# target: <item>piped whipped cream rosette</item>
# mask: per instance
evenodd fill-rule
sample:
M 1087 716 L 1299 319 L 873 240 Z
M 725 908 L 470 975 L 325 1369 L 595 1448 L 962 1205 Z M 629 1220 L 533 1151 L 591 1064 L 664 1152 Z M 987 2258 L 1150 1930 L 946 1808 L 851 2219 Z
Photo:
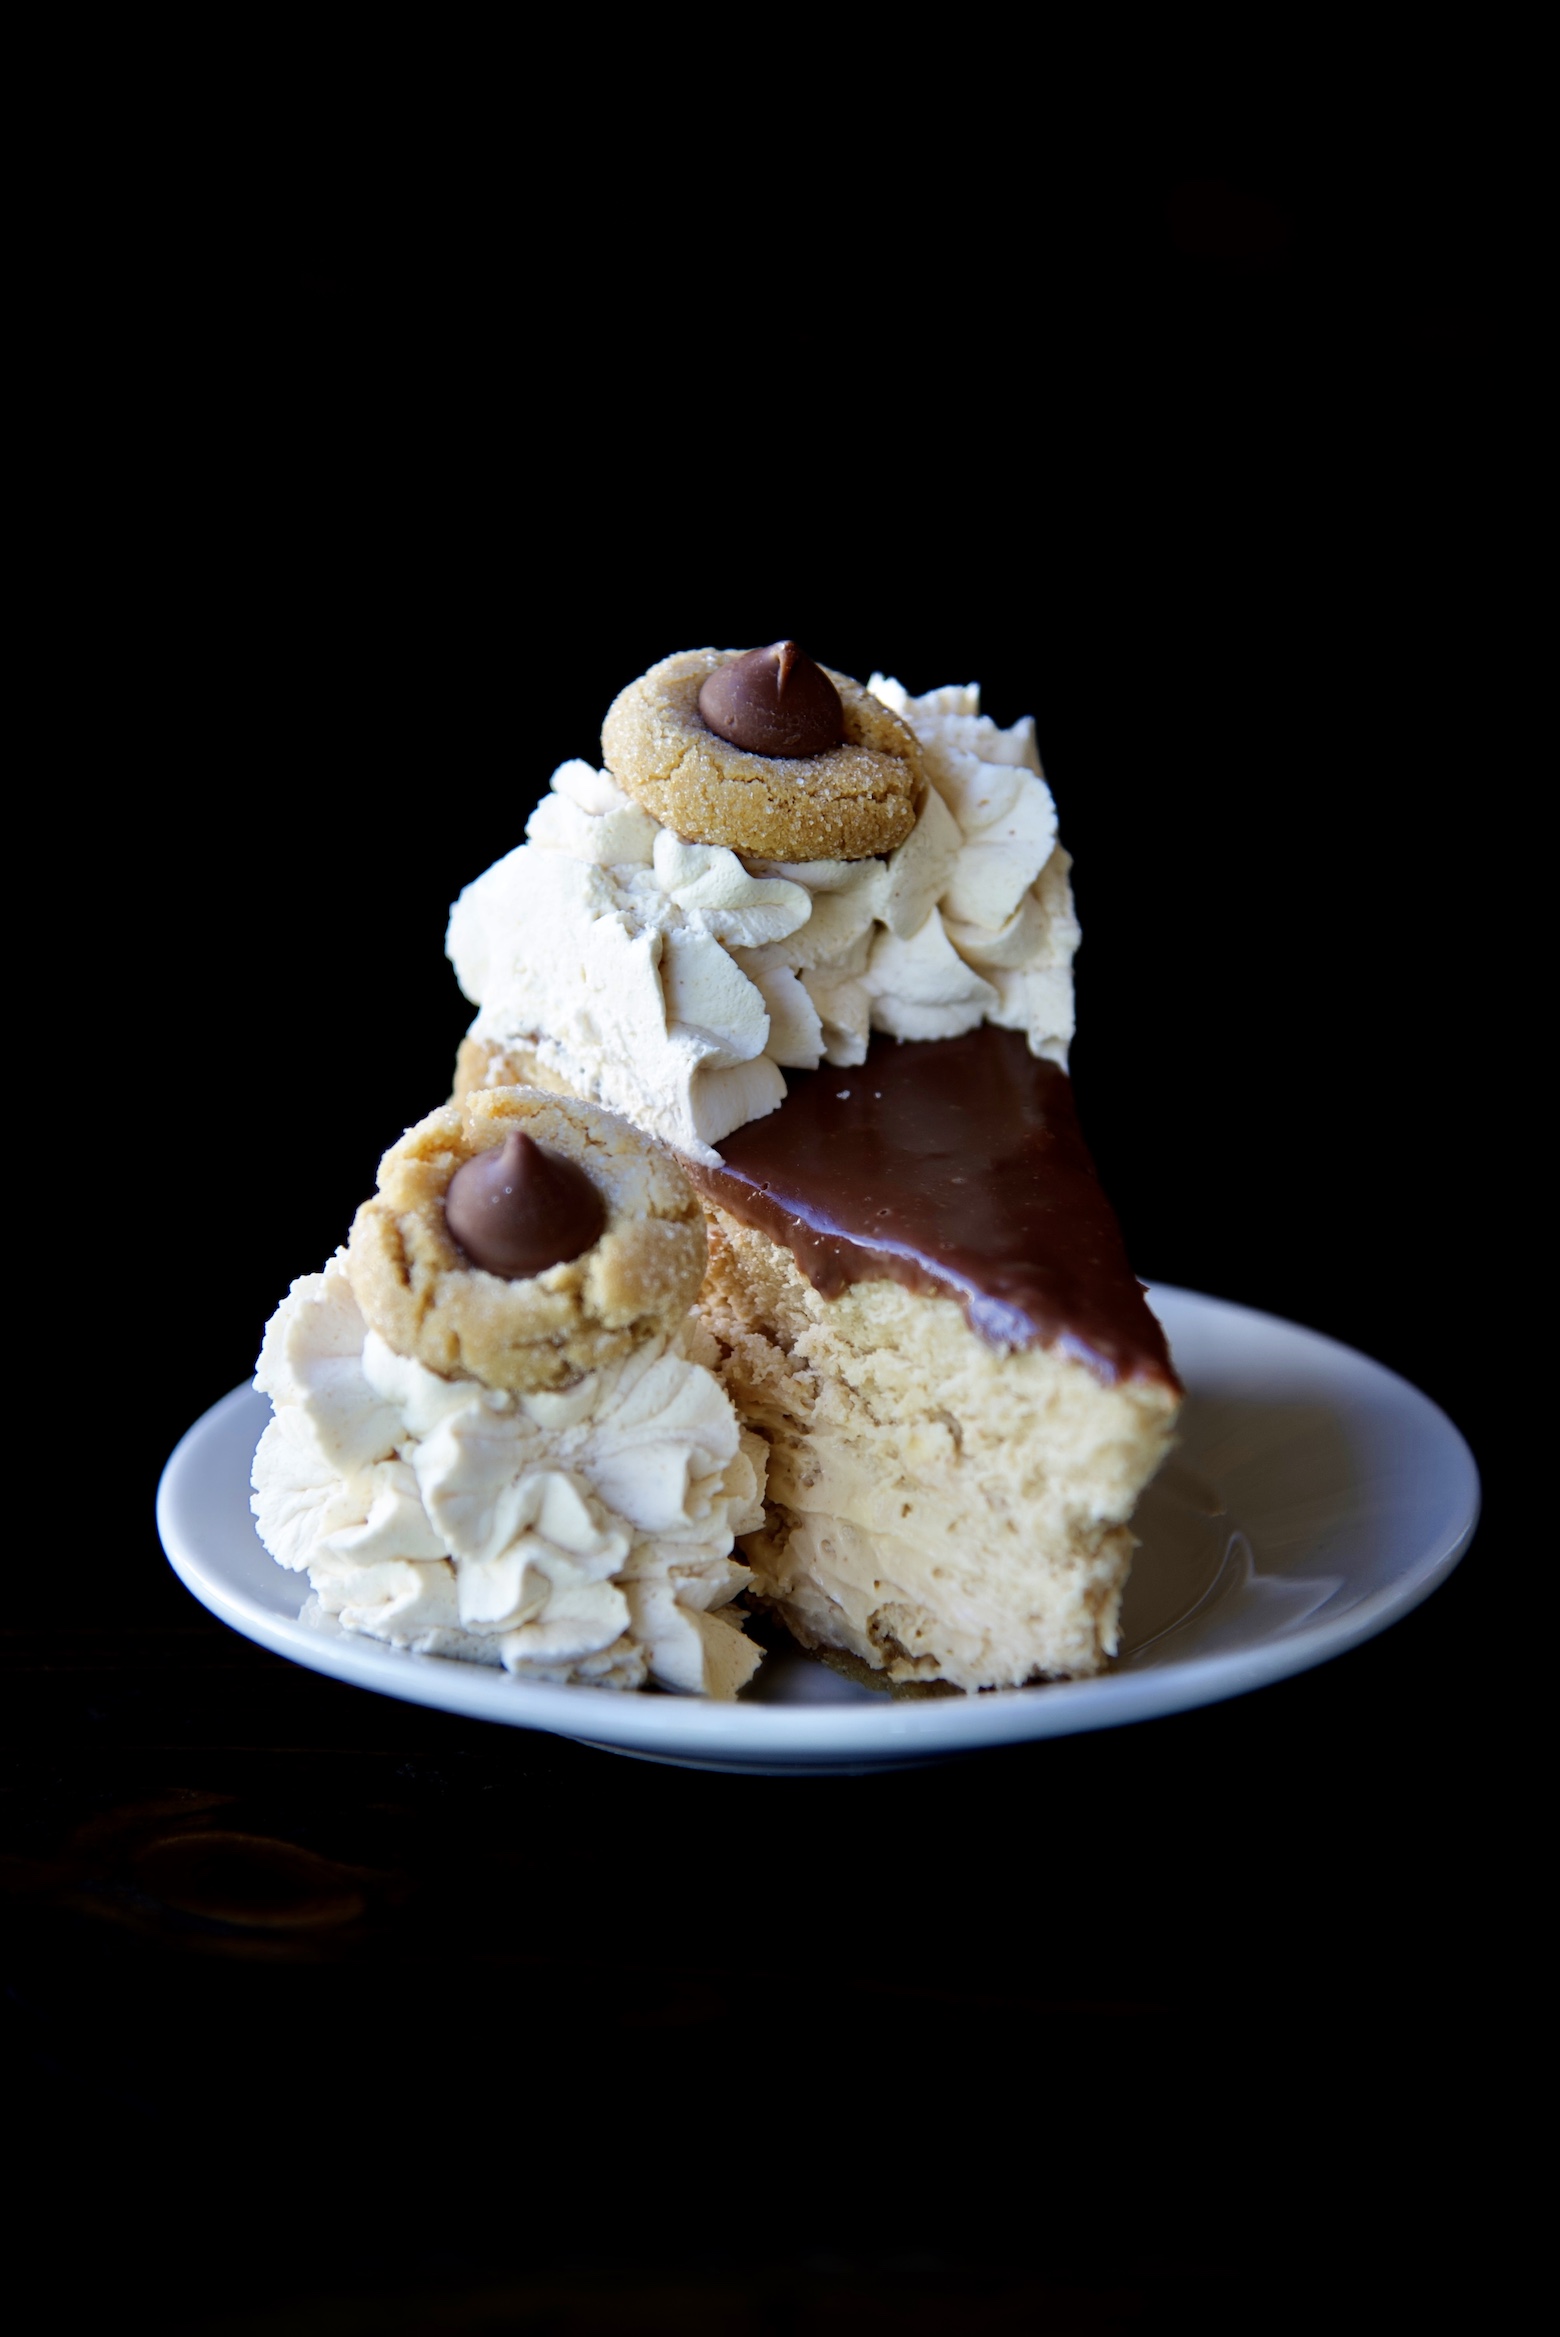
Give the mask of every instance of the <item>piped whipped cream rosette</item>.
M 762 1660 L 730 1604 L 752 1577 L 732 1555 L 736 1536 L 761 1522 L 766 1448 L 739 1420 L 711 1369 L 715 1343 L 687 1312 L 703 1274 L 705 1235 L 698 1205 L 677 1165 L 608 1113 L 529 1089 L 479 1091 L 419 1122 L 384 1157 L 378 1191 L 325 1271 L 297 1280 L 267 1327 L 255 1383 L 275 1407 L 255 1458 L 253 1505 L 263 1543 L 281 1565 L 309 1575 L 315 1616 L 410 1650 L 503 1666 L 521 1678 L 733 1696 Z
M 846 738 L 786 757 L 739 753 L 697 718 L 711 687 L 751 660 L 704 650 L 667 660 L 621 696 L 604 729 L 609 768 L 565 762 L 527 824 L 527 840 L 463 891 L 451 914 L 447 946 L 463 991 L 480 1009 L 464 1047 L 458 1085 L 521 1072 L 614 1109 L 705 1166 L 723 1137 L 783 1102 L 786 1070 L 862 1064 L 873 1029 L 910 1040 L 956 1037 L 987 1021 L 1025 1034 L 1031 1053 L 1065 1066 L 1074 1025 L 1072 963 L 1079 936 L 1056 816 L 1028 717 L 1004 731 L 981 712 L 975 684 L 911 697 L 897 681 L 875 674 L 867 691 L 837 674 Z M 777 858 L 772 845 L 789 834 L 804 848 Z M 770 851 L 741 848 L 743 832 L 768 839 Z M 840 855 L 820 858 L 814 847 L 834 835 Z

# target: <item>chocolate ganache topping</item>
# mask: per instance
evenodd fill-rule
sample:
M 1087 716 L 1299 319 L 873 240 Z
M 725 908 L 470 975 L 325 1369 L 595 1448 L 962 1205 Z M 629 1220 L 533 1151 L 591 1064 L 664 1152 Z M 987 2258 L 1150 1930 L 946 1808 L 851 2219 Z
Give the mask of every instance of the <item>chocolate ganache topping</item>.
M 1066 1073 L 1030 1055 L 1023 1034 L 985 1025 L 957 1039 L 903 1043 L 875 1033 L 863 1066 L 789 1074 L 782 1107 L 723 1139 L 721 1169 L 684 1163 L 689 1178 L 714 1202 L 789 1250 L 820 1294 L 833 1299 L 856 1281 L 892 1277 L 911 1289 L 957 1297 L 975 1331 L 997 1345 L 1061 1347 L 1108 1384 L 1140 1377 L 1178 1387 L 1164 1335 L 1128 1265 L 1122 1235 L 1081 1136 Z
M 596 1187 L 578 1165 L 536 1142 L 521 1130 L 512 1130 L 502 1148 L 490 1150 L 466 1162 L 452 1178 L 444 1200 L 449 1231 L 474 1265 L 506 1279 L 528 1278 L 579 1255 L 597 1241 L 606 1223 L 606 1210 Z
M 794 759 L 814 756 L 838 748 L 844 737 L 842 701 L 829 676 L 794 641 L 784 640 L 750 652 L 710 673 L 699 691 L 698 706 L 705 723 L 721 737 L 745 751 L 769 757 Z

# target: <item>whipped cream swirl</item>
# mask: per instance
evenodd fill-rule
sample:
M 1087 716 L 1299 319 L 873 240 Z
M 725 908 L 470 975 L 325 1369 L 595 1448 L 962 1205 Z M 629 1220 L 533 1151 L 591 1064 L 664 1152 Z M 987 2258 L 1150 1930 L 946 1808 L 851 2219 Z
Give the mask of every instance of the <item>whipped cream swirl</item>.
M 750 1677 L 762 1654 L 724 1609 L 752 1577 L 731 1555 L 735 1536 L 761 1524 L 765 1447 L 738 1419 L 697 1349 L 714 1345 L 695 1322 L 561 1392 L 518 1395 L 439 1375 L 392 1351 L 362 1321 L 340 1251 L 322 1273 L 298 1279 L 268 1325 L 254 1384 L 275 1406 L 254 1458 L 252 1505 L 263 1544 L 283 1567 L 308 1573 L 319 1615 L 401 1647 L 499 1665 L 522 1677 L 636 1689 L 649 1678 L 668 1688 L 729 1698 Z
M 931 785 L 914 831 L 892 855 L 855 862 L 768 863 L 680 839 L 632 802 L 609 775 L 579 760 L 563 764 L 527 824 L 527 840 L 464 890 L 451 913 L 447 947 L 463 991 L 479 1008 L 472 1035 L 498 1045 L 522 1041 L 575 1092 L 619 1112 L 687 1155 L 713 1165 L 721 1138 L 784 1100 L 784 1069 L 862 1063 L 872 1028 L 913 1040 L 956 1036 L 985 1020 L 1026 1032 L 1031 1051 L 1065 1066 L 1074 1021 L 1071 965 L 1079 936 L 1052 797 L 1042 774 L 1030 717 L 1004 731 L 980 712 L 978 686 L 945 688 L 914 699 L 895 680 L 874 674 L 869 687 L 916 732 Z

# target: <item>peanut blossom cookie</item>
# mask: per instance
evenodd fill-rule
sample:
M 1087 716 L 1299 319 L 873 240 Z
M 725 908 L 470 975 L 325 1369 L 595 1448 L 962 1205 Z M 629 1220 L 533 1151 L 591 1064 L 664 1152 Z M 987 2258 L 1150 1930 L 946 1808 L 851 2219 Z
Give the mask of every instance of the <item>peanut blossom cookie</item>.
M 309 1573 L 315 1615 L 404 1648 L 502 1666 L 522 1678 L 734 1696 L 762 1659 L 729 1604 L 752 1577 L 732 1555 L 735 1536 L 762 1522 L 763 1442 L 742 1427 L 711 1369 L 718 1350 L 689 1309 L 705 1267 L 705 1234 L 698 1205 L 677 1165 L 607 1112 L 513 1085 L 476 1092 L 420 1121 L 384 1156 L 376 1196 L 359 1210 L 347 1249 L 293 1286 L 267 1327 L 255 1383 L 276 1408 L 255 1455 L 252 1503 L 262 1541 L 280 1565 Z
M 621 693 L 607 714 L 602 736 L 604 756 L 623 789 L 661 824 L 686 837 L 777 860 L 862 859 L 890 851 L 905 840 L 914 824 L 925 785 L 914 734 L 884 703 L 844 674 L 826 672 L 788 641 L 748 653 L 691 650 L 664 660 Z

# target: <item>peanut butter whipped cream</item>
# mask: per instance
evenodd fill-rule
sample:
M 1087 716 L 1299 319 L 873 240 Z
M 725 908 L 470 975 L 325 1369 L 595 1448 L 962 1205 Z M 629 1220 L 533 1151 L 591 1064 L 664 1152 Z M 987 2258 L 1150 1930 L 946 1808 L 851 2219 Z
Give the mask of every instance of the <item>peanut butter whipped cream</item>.
M 735 1537 L 762 1524 L 765 1446 L 745 1429 L 710 1370 L 715 1342 L 692 1320 L 559 1390 L 519 1391 L 440 1374 L 393 1350 L 364 1322 L 341 1250 L 322 1272 L 296 1280 L 268 1326 L 254 1384 L 275 1406 L 254 1461 L 252 1505 L 262 1541 L 280 1565 L 309 1575 L 314 1615 L 412 1651 L 480 1661 L 527 1679 L 734 1696 L 762 1655 L 726 1608 L 752 1577 L 732 1555 Z
M 873 1029 L 906 1039 L 955 1038 L 985 1021 L 1025 1033 L 1030 1052 L 1065 1067 L 1074 1021 L 1071 963 L 1079 936 L 1054 806 L 1027 717 L 1005 731 L 980 712 L 978 686 L 950 687 L 912 698 L 896 680 L 874 674 L 869 693 L 912 732 L 928 782 L 912 832 L 887 855 L 853 860 L 764 861 L 722 846 L 686 842 L 632 799 L 610 773 L 578 760 L 563 763 L 527 824 L 527 840 L 464 890 L 450 915 L 447 948 L 462 989 L 479 1010 L 470 1038 L 497 1051 L 517 1044 L 570 1091 L 614 1110 L 706 1167 L 720 1165 L 714 1147 L 735 1129 L 775 1110 L 786 1094 L 783 1070 L 863 1064 Z

